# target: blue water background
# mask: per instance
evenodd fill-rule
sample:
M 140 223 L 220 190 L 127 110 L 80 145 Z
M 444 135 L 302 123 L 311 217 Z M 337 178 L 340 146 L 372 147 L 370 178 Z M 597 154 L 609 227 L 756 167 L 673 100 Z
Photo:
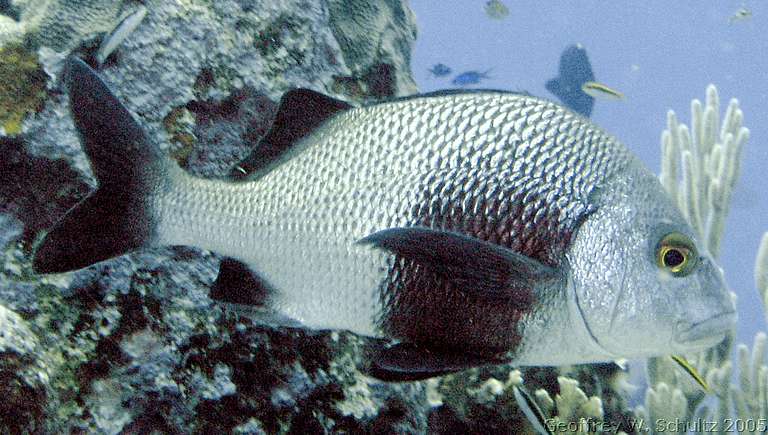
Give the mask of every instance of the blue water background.
M 666 112 L 674 109 L 680 120 L 690 126 L 690 102 L 693 97 L 704 101 L 706 84 L 715 83 L 719 89 L 722 113 L 731 97 L 738 98 L 751 134 L 743 155 L 742 175 L 734 193 L 720 257 L 727 281 L 738 296 L 739 325 L 737 341 L 751 344 L 755 332 L 765 329 L 764 309 L 754 285 L 754 261 L 761 235 L 768 230 L 768 44 L 765 28 L 768 24 L 768 2 L 700 2 L 686 1 L 600 2 L 596 1 L 542 2 L 504 2 L 510 9 L 509 17 L 500 21 L 490 19 L 483 11 L 484 1 L 451 0 L 437 1 L 416 0 L 410 3 L 417 17 L 419 34 L 412 62 L 414 76 L 422 92 L 448 88 L 454 75 L 470 70 L 484 71 L 490 69 L 492 79 L 484 81 L 479 87 L 527 91 L 534 95 L 555 99 L 544 87 L 545 81 L 557 75 L 559 56 L 566 46 L 579 42 L 587 49 L 597 80 L 623 92 L 627 98 L 620 102 L 597 100 L 591 118 L 627 145 L 657 174 L 660 166 L 660 135 L 666 124 Z M 435 63 L 449 64 L 455 73 L 443 78 L 433 78 L 427 70 Z M 729 19 L 741 6 L 751 10 L 753 15 L 746 20 L 729 23 Z

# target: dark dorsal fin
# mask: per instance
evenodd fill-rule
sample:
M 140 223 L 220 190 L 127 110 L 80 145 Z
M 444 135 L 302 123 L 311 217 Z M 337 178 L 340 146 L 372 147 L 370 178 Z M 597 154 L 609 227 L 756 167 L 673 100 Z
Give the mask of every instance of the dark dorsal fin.
M 252 174 L 272 164 L 294 144 L 336 113 L 353 107 L 345 102 L 308 89 L 300 88 L 285 93 L 281 99 L 277 113 L 271 128 L 267 134 L 256 147 L 253 152 L 236 166 L 230 173 L 231 178 L 237 180 L 248 178 Z

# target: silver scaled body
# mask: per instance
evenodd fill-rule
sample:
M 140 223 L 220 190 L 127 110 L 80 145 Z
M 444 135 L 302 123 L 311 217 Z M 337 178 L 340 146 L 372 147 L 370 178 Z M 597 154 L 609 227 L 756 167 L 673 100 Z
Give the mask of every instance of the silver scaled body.
M 416 301 L 412 327 L 424 335 L 451 335 L 450 326 L 434 319 L 460 316 L 462 322 L 476 322 L 480 330 L 512 328 L 519 339 L 496 342 L 515 347 L 510 355 L 520 364 L 555 364 L 611 358 L 592 338 L 577 302 L 568 257 L 580 226 L 595 208 L 590 198 L 621 174 L 637 172 L 639 164 L 620 143 L 587 120 L 554 103 L 524 95 L 490 92 L 414 97 L 340 112 L 295 146 L 295 151 L 250 181 L 236 183 L 195 178 L 175 167 L 152 199 L 152 213 L 157 223 L 157 244 L 192 245 L 238 259 L 253 268 L 274 290 L 268 299 L 271 307 L 313 329 L 343 329 L 374 337 L 386 336 L 387 317 L 393 306 L 404 301 L 401 289 L 416 279 L 421 270 L 390 253 L 355 243 L 368 235 L 386 228 L 420 226 L 461 233 L 503 246 L 564 271 L 564 284 L 540 293 L 533 310 L 512 314 L 513 320 L 493 314 L 493 305 L 479 305 L 459 289 L 452 292 L 453 301 L 431 300 L 426 288 L 412 296 Z M 472 331 L 457 338 L 472 343 Z

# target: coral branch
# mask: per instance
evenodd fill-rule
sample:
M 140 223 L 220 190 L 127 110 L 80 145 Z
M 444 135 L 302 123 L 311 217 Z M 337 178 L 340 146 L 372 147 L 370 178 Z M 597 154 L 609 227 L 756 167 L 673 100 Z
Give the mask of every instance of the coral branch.
M 759 293 L 764 303 L 764 307 L 768 307 L 768 231 L 763 236 L 761 241 L 756 260 L 755 269 L 755 283 Z
M 739 175 L 739 166 L 742 147 L 749 137 L 749 130 L 742 126 L 743 116 L 736 99 L 731 99 L 721 126 L 719 120 L 720 103 L 716 87 L 709 84 L 706 93 L 706 103 L 703 107 L 699 99 L 691 102 L 692 126 L 690 131 L 686 125 L 679 123 L 674 112 L 669 110 L 667 117 L 667 129 L 663 131 L 661 139 L 662 159 L 660 179 L 666 190 L 677 202 L 682 212 L 697 232 L 705 246 L 713 257 L 717 257 L 719 250 L 732 192 Z

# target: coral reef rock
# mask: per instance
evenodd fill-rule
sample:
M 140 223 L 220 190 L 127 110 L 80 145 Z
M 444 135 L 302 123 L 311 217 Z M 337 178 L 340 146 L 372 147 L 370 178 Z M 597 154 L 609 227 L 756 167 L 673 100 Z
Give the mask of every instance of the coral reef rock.
M 38 277 L 31 269 L 31 255 L 35 242 L 66 210 L 90 192 L 95 184 L 72 123 L 57 67 L 70 51 L 90 60 L 104 35 L 140 4 L 134 1 L 75 0 L 17 0 L 0 3 L 0 49 L 13 50 L 15 62 L 3 68 L 32 71 L 39 80 L 30 92 L 30 108 L 3 122 L 14 134 L 0 132 L 0 240 L 3 256 L 0 265 L 0 389 L 6 399 L 0 407 L 0 433 L 209 433 L 426 432 L 428 408 L 425 383 L 386 384 L 364 376 L 357 369 L 365 339 L 344 332 L 318 332 L 266 326 L 211 299 L 208 291 L 220 264 L 216 255 L 184 247 L 136 252 L 74 273 Z M 415 19 L 402 0 L 341 2 L 329 0 L 183 1 L 146 0 L 147 16 L 100 67 L 102 76 L 156 142 L 188 170 L 203 176 L 221 176 L 253 147 L 269 127 L 280 95 L 291 88 L 306 87 L 359 103 L 417 91 L 409 71 L 410 50 L 415 38 Z
M 0 45 L 10 42 L 25 42 L 37 45 L 47 45 L 59 51 L 71 49 L 87 36 L 110 30 L 116 23 L 123 1 L 117 0 L 12 0 L 4 7 L 0 7 Z

